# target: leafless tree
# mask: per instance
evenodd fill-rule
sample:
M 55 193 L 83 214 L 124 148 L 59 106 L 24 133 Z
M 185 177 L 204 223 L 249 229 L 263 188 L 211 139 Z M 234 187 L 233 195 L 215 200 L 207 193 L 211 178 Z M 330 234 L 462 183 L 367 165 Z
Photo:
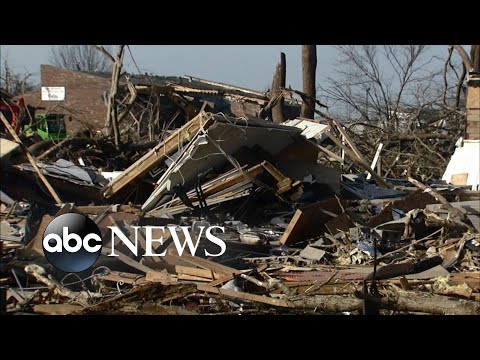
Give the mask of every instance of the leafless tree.
M 52 46 L 50 53 L 50 62 L 54 65 L 65 69 L 82 71 L 101 72 L 110 72 L 112 69 L 112 63 L 110 59 L 90 45 L 61 45 L 59 46 Z M 103 46 L 107 51 L 111 51 L 110 46 Z
M 393 126 L 397 129 L 406 109 L 434 102 L 438 98 L 439 92 L 437 79 L 441 74 L 441 69 L 433 66 L 436 59 L 427 53 L 428 47 L 424 45 L 388 45 L 382 46 L 370 45 L 354 46 L 337 46 L 339 59 L 335 76 L 329 77 L 325 86 L 320 88 L 330 104 L 342 105 L 343 110 L 347 109 L 350 120 L 355 116 L 368 122 L 374 121 L 383 126 Z
M 20 95 L 32 90 L 37 86 L 30 80 L 32 74 L 26 71 L 23 73 L 15 72 L 11 66 L 8 60 L 4 58 L 2 61 L 2 68 L 0 71 L 0 87 L 4 89 L 9 93 L 13 95 Z
M 368 159 L 372 159 L 379 144 L 383 143 L 381 175 L 389 177 L 418 176 L 424 180 L 441 177 L 450 157 L 454 150 L 456 140 L 465 134 L 466 116 L 464 105 L 465 97 L 465 72 L 471 65 L 464 65 L 459 57 L 466 55 L 465 50 L 454 56 L 453 48 L 445 47 L 446 60 L 432 56 L 425 45 L 377 46 L 364 45 L 362 46 L 338 46 L 338 61 L 335 73 L 325 80 L 320 87 L 323 102 L 328 102 L 330 114 L 349 123 L 346 127 L 364 156 Z

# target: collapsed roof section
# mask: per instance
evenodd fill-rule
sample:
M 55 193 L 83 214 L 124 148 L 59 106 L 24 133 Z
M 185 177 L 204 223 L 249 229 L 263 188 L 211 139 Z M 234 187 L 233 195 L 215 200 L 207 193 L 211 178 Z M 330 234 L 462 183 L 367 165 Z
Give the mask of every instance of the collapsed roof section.
M 165 170 L 161 173 L 154 191 L 143 205 L 142 210 L 147 211 L 152 209 L 165 194 L 174 192 L 178 186 L 190 188 L 199 180 L 199 176 L 210 172 L 217 173 L 228 163 L 249 180 L 248 170 L 244 171 L 245 165 L 252 166 L 264 161 L 266 171 L 273 175 L 276 179 L 279 192 L 286 185 L 291 183 L 283 174 L 267 161 L 287 164 L 284 168 L 288 171 L 288 163 L 302 162 L 315 164 L 318 156 L 317 146 L 302 135 L 302 130 L 295 127 L 273 124 L 260 119 L 252 118 L 232 118 L 224 115 L 201 112 L 200 114 L 168 137 L 109 183 L 104 189 L 104 195 L 108 198 L 115 196 L 133 184 L 137 184 L 140 180 L 151 176 L 151 170 L 163 166 Z M 241 155 L 248 151 L 247 156 Z
M 141 75 L 128 76 L 128 81 L 134 86 L 136 91 L 140 96 L 155 93 L 163 95 L 170 99 L 176 105 L 189 113 L 191 118 L 199 112 L 201 107 L 204 105 L 206 110 L 217 113 L 221 112 L 227 115 L 239 117 L 272 117 L 267 106 L 270 101 L 268 93 L 199 78 L 191 76 L 163 76 Z M 296 98 L 291 94 L 288 96 L 284 96 L 285 101 L 284 108 L 285 115 L 287 119 L 293 119 L 299 116 L 300 112 L 301 100 Z M 127 82 L 123 79 L 121 88 L 126 92 L 129 92 Z M 187 108 L 188 104 L 196 108 L 196 111 Z M 169 104 L 165 103 L 163 107 L 165 110 Z M 263 110 L 267 108 L 267 112 Z

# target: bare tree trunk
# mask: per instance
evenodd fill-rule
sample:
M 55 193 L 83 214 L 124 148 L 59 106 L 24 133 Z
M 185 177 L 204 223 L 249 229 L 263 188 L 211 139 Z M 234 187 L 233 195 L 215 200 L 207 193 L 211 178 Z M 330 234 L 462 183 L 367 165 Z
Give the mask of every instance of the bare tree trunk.
M 120 134 L 118 126 L 118 120 L 117 107 L 115 102 L 115 98 L 117 94 L 120 74 L 122 66 L 124 53 L 124 45 L 118 45 L 116 57 L 113 66 L 112 73 L 112 77 L 111 88 L 108 101 L 108 108 L 107 117 L 105 125 L 106 129 L 113 128 L 115 146 L 116 144 L 117 148 L 120 144 Z
M 465 51 L 462 46 L 458 45 L 453 45 L 453 46 L 461 58 L 466 67 L 468 72 L 469 72 L 473 69 L 473 65 L 471 60 Z
M 463 88 L 463 84 L 466 76 L 466 67 L 464 63 L 462 61 L 462 72 L 459 79 L 458 80 L 456 92 L 455 103 L 455 109 L 459 109 L 460 104 L 460 100 L 461 94 Z
M 282 91 L 281 88 L 284 88 L 286 84 L 286 56 L 282 51 L 280 62 L 277 64 L 273 79 L 272 86 L 271 97 L 281 96 Z M 285 121 L 285 116 L 283 111 L 284 101 L 282 97 L 278 102 L 272 109 L 272 119 L 274 123 L 280 123 Z
M 480 73 L 480 45 L 471 45 L 470 57 L 472 62 L 473 68 L 475 72 Z
M 301 111 L 301 117 L 314 119 L 315 102 L 316 94 L 316 86 L 315 82 L 316 76 L 317 56 L 316 51 L 316 45 L 302 45 L 302 56 L 303 78 L 303 91 L 307 96 L 303 100 Z

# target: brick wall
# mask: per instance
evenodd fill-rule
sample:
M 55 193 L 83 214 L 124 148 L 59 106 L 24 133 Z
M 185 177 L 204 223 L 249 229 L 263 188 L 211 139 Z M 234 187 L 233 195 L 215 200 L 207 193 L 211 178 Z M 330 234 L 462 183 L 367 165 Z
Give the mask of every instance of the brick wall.
M 94 130 L 101 130 L 105 122 L 107 108 L 102 99 L 103 92 L 110 89 L 110 76 L 107 74 L 94 74 L 68 70 L 48 65 L 41 65 L 41 86 L 58 86 L 65 87 L 65 101 L 41 101 L 41 90 L 28 93 L 24 96 L 27 105 L 46 107 L 45 111 L 69 114 L 72 116 L 72 121 L 66 123 L 68 133 L 70 133 L 87 128 Z M 39 113 L 44 110 L 38 110 Z

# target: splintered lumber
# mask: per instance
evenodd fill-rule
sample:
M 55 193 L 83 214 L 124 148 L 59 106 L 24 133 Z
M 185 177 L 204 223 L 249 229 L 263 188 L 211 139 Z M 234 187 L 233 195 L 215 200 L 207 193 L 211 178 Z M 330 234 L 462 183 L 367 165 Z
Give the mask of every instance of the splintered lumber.
M 114 282 L 118 282 L 120 281 L 127 284 L 135 285 L 143 283 L 146 281 L 146 277 L 142 275 L 131 273 L 111 271 L 111 272 L 105 275 L 99 275 L 96 279 Z M 148 275 L 150 273 L 147 273 L 147 277 Z M 156 271 L 155 274 L 157 273 Z
M 295 307 L 286 301 L 258 295 L 242 292 L 232 290 L 215 288 L 209 285 L 203 284 L 197 284 L 197 288 L 199 291 L 203 291 L 207 292 L 226 296 L 255 302 L 262 303 L 274 306 L 285 307 Z
M 263 163 L 254 166 L 248 169 L 240 171 L 238 169 L 235 173 L 228 177 L 223 179 L 224 180 L 219 179 L 212 184 L 214 185 L 204 188 L 202 187 L 203 194 L 206 196 L 217 193 L 218 192 L 242 181 L 249 177 L 254 178 L 264 172 Z M 222 175 L 220 178 L 224 176 Z
M 367 163 L 363 157 L 361 158 L 357 156 L 355 152 L 354 152 L 344 145 L 341 142 L 332 132 L 326 132 L 327 136 L 339 147 L 344 150 L 347 155 L 353 161 L 359 166 L 360 166 L 365 170 L 369 172 L 377 184 L 382 187 L 387 188 L 394 188 L 384 181 L 375 171 L 371 169 L 370 165 Z
M 105 197 L 109 198 L 113 196 L 133 181 L 146 174 L 152 168 L 164 160 L 178 149 L 178 147 L 190 141 L 195 134 L 202 128 L 206 128 L 213 123 L 212 119 L 203 112 L 173 133 L 165 140 L 156 146 L 141 158 L 125 170 L 105 187 L 103 192 Z
M 331 120 L 335 125 L 337 129 L 341 134 L 343 138 L 348 144 L 351 148 L 355 154 L 362 162 L 367 163 L 366 159 L 364 157 L 360 151 L 358 149 L 353 141 L 347 133 L 343 128 L 341 124 L 336 120 L 332 118 Z
M 175 270 L 178 275 L 186 275 L 201 278 L 205 281 L 210 281 L 214 279 L 218 279 L 220 277 L 211 270 L 207 269 L 203 269 L 185 266 L 179 265 L 175 265 Z
M 47 315 L 67 315 L 73 313 L 73 312 L 82 310 L 83 308 L 82 306 L 69 304 L 40 304 L 33 307 L 33 311 L 38 314 Z
M 163 282 L 167 283 L 175 281 L 175 279 L 166 274 L 158 272 L 138 262 L 124 254 L 115 249 L 115 254 L 119 256 L 116 257 L 125 264 L 129 266 L 147 274 L 153 272 L 157 273 L 159 277 L 163 278 Z M 102 255 L 108 256 L 111 253 L 112 249 L 107 247 L 102 247 Z
M 287 228 L 280 239 L 280 242 L 287 245 L 296 241 L 304 239 L 307 234 L 313 234 L 325 228 L 323 222 L 319 221 L 319 213 L 323 212 L 324 203 L 318 203 L 307 206 L 303 209 L 297 209 Z
M 337 162 L 344 163 L 344 159 L 343 159 L 339 156 L 336 154 L 332 152 L 326 148 L 319 145 L 316 146 L 319 148 L 320 152 L 321 151 L 326 155 L 333 159 L 337 161 Z
M 62 285 L 57 281 L 48 277 L 46 272 L 44 268 L 38 265 L 34 264 L 26 265 L 24 269 L 27 274 L 32 275 L 37 281 L 46 285 L 53 290 L 53 293 L 59 296 L 67 297 L 85 306 L 88 305 L 88 300 L 89 296 L 85 291 L 79 292 L 75 292 L 67 288 Z
M 277 190 L 279 194 L 289 190 L 292 186 L 292 182 L 291 179 L 285 176 L 271 164 L 267 161 L 264 161 L 259 164 L 253 166 L 247 169 L 236 169 L 220 176 L 202 185 L 202 191 L 205 196 L 219 193 L 220 191 L 228 188 L 245 180 L 250 180 L 251 178 L 255 178 L 266 171 L 276 180 Z M 191 199 L 195 199 L 194 191 L 187 192 L 187 194 Z
M 253 185 L 253 179 L 266 172 L 270 174 L 276 181 L 276 192 L 280 195 L 300 184 L 300 181 L 293 182 L 266 160 L 261 163 L 248 168 L 244 167 L 231 170 L 221 175 L 214 179 L 202 184 L 202 192 L 208 206 L 248 195 L 248 191 Z M 173 215 L 183 212 L 188 208 L 179 198 L 175 198 L 162 205 L 162 207 L 156 210 L 152 210 L 150 214 L 160 215 L 166 213 Z M 198 196 L 194 190 L 185 193 L 195 207 L 199 204 Z
M 111 313 L 129 313 L 148 314 L 149 312 L 142 309 L 146 302 L 156 307 L 176 299 L 182 299 L 196 291 L 196 286 L 193 284 L 186 284 L 164 285 L 156 283 L 150 283 L 145 285 L 139 286 L 130 291 L 112 297 L 94 305 L 88 306 L 75 314 L 93 314 L 98 313 L 102 314 Z
M 172 257 L 180 259 L 188 263 L 196 266 L 200 268 L 215 272 L 218 276 L 226 277 L 242 273 L 242 271 L 205 259 L 201 258 L 197 256 L 192 256 L 184 253 L 181 257 L 176 255 L 171 255 Z
M 383 146 L 383 143 L 380 143 L 378 146 L 371 165 L 371 169 L 374 170 L 375 170 L 377 163 L 378 162 L 380 158 L 380 154 L 382 150 Z M 367 176 L 367 180 L 371 178 L 371 174 L 369 173 Z M 378 175 L 380 175 L 379 173 Z
M 75 206 L 75 211 L 82 214 L 99 214 L 108 210 L 112 209 L 112 205 L 91 205 L 87 206 Z M 129 205 L 117 205 L 116 208 L 115 212 L 123 212 L 140 213 L 140 210 Z
M 452 215 L 458 217 L 463 220 L 466 220 L 466 214 L 454 207 L 441 195 L 430 187 L 429 187 L 418 181 L 410 177 L 407 180 L 425 192 L 427 192 L 443 205 L 444 205 L 446 210 L 450 212 Z
M 15 132 L 15 131 L 11 126 L 3 114 L 0 111 L 0 118 L 3 123 L 10 134 L 14 139 L 21 147 L 35 171 L 38 175 L 43 183 L 46 187 L 58 205 L 63 203 L 59 196 L 46 178 L 43 173 L 39 168 L 34 157 Z

